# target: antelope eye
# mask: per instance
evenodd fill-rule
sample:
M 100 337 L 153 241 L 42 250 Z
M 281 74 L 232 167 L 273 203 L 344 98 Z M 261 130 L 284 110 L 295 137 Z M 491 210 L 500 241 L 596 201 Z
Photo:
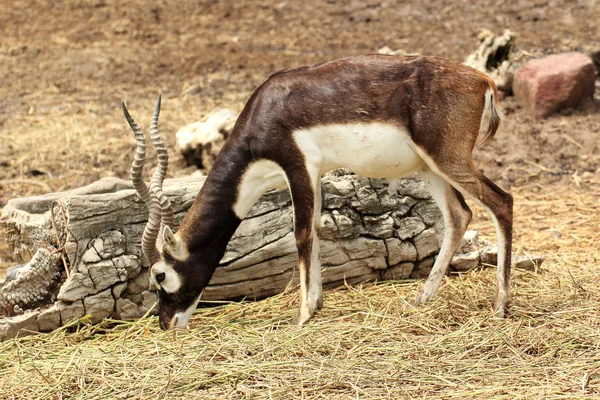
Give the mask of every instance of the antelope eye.
M 158 274 L 157 275 L 156 273 L 155 278 L 158 283 L 162 283 L 160 282 L 164 281 L 165 277 L 165 273 L 163 272 Z

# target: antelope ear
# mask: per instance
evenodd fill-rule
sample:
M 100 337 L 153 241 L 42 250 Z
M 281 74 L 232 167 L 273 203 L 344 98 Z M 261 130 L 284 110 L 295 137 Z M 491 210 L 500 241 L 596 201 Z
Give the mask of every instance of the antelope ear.
M 171 229 L 166 225 L 163 230 L 163 252 L 166 252 L 172 255 L 176 255 L 182 247 L 182 243 L 173 233 Z

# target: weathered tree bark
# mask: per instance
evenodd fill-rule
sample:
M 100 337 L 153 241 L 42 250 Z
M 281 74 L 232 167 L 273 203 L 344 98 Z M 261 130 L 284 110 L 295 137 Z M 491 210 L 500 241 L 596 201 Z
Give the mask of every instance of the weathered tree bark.
M 109 316 L 126 319 L 139 317 L 149 311 L 157 298 L 149 287 L 147 266 L 141 265 L 141 235 L 147 219 L 147 209 L 128 182 L 112 178 L 105 178 L 87 187 L 72 191 L 10 201 L 3 210 L 1 221 L 7 225 L 7 242 L 17 258 L 26 261 L 40 249 L 63 249 L 70 272 L 67 279 L 60 257 L 50 257 L 57 272 L 62 274 L 60 290 L 47 290 L 47 308 L 39 308 L 39 296 L 8 296 L 7 289 L 18 294 L 19 286 L 9 282 L 0 285 L 0 298 L 6 314 L 18 313 L 32 305 L 37 307 L 35 321 L 36 329 L 42 331 L 52 330 L 86 314 L 93 323 Z M 396 193 L 389 193 L 387 181 L 368 179 L 338 171 L 323 178 L 323 200 L 321 254 L 324 286 L 328 287 L 379 279 L 397 279 L 427 277 L 439 248 L 443 225 L 439 211 L 420 181 L 408 179 L 402 181 Z M 225 255 L 203 296 L 204 300 L 220 300 L 245 298 L 256 299 L 279 293 L 296 280 L 297 255 L 292 227 L 292 212 L 289 191 L 267 193 L 255 206 L 239 228 L 229 244 Z M 163 188 L 173 204 L 177 224 L 181 221 L 203 183 L 204 177 L 166 180 Z M 0 338 L 14 334 L 15 320 L 0 321 Z M 31 329 L 31 316 L 18 316 L 18 321 Z M 22 274 L 35 272 L 37 268 L 31 261 Z M 464 256 L 461 265 L 476 266 L 478 259 L 464 261 Z M 52 225 L 52 206 L 56 229 Z

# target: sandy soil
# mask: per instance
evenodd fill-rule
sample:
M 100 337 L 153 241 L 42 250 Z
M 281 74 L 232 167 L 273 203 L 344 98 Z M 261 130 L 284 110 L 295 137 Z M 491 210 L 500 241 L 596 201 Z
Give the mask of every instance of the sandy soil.
M 137 120 L 148 121 L 156 93 L 162 91 L 164 98 L 161 126 L 172 148 L 175 131 L 184 124 L 195 121 L 215 106 L 227 106 L 239 112 L 254 88 L 277 70 L 354 54 L 375 53 L 381 46 L 462 60 L 477 46 L 477 36 L 482 28 L 499 33 L 507 27 L 517 32 L 518 53 L 525 58 L 570 50 L 584 51 L 598 45 L 600 8 L 596 1 L 555 1 L 465 2 L 442 0 L 419 2 L 317 0 L 271 2 L 262 0 L 236 2 L 80 0 L 51 1 L 8 0 L 0 13 L 0 180 L 0 207 L 11 198 L 79 187 L 105 176 L 126 177 L 134 145 L 119 109 L 119 100 L 126 99 Z M 556 250 L 557 243 L 535 242 L 550 220 L 556 225 L 568 225 L 569 212 L 557 215 L 553 208 L 540 206 L 555 198 L 594 209 L 598 208 L 600 152 L 600 107 L 598 101 L 539 122 L 531 118 L 510 97 L 503 102 L 506 120 L 495 140 L 476 152 L 477 164 L 490 178 L 528 200 L 515 236 L 515 242 L 533 250 Z M 11 264 L 0 226 L 0 269 Z M 180 157 L 173 155 L 171 176 L 187 173 Z M 576 253 L 581 241 L 580 237 L 569 242 Z M 590 225 L 588 242 L 599 238 Z M 489 232 L 489 224 L 482 223 L 483 232 Z

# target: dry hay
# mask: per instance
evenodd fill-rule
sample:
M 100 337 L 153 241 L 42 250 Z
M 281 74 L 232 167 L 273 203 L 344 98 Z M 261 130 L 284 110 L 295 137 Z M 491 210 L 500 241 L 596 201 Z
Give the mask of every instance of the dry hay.
M 600 305 L 597 300 L 599 277 L 597 273 L 543 273 L 519 272 L 515 274 L 515 300 L 510 319 L 494 319 L 489 311 L 494 282 L 493 271 L 479 271 L 469 275 L 447 280 L 437 300 L 426 308 L 414 308 L 410 301 L 417 293 L 418 283 L 387 283 L 327 292 L 325 309 L 306 327 L 299 329 L 289 324 L 295 313 L 296 291 L 255 303 L 230 304 L 199 310 L 192 319 L 191 330 L 177 333 L 159 331 L 155 317 L 130 324 L 109 321 L 99 326 L 85 326 L 72 334 L 63 329 L 52 334 L 11 341 L 0 345 L 0 392 L 20 398 L 194 398 L 392 398 L 555 398 L 594 397 L 600 393 L 600 376 L 595 374 L 600 365 Z
M 372 284 L 325 292 L 325 307 L 308 325 L 301 329 L 291 325 L 299 301 L 294 287 L 281 295 L 258 302 L 229 303 L 196 311 L 189 331 L 161 332 L 154 317 L 131 323 L 107 321 L 97 326 L 83 325 L 73 332 L 65 328 L 51 334 L 23 338 L 0 344 L 0 397 L 26 398 L 237 398 L 314 398 L 333 399 L 356 398 L 481 398 L 500 399 L 597 398 L 600 394 L 600 270 L 596 269 L 598 234 L 595 230 L 600 218 L 593 208 L 598 202 L 598 186 L 589 181 L 584 191 L 574 182 L 548 192 L 541 189 L 516 190 L 517 237 L 541 247 L 547 256 L 546 264 L 537 271 L 513 271 L 513 303 L 509 319 L 495 319 L 490 311 L 495 284 L 494 270 L 480 270 L 446 279 L 434 303 L 417 309 L 412 303 L 422 283 L 413 281 Z M 483 231 L 490 231 L 490 224 L 480 224 Z

